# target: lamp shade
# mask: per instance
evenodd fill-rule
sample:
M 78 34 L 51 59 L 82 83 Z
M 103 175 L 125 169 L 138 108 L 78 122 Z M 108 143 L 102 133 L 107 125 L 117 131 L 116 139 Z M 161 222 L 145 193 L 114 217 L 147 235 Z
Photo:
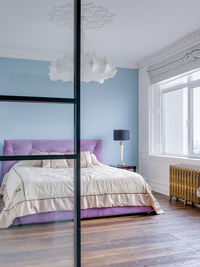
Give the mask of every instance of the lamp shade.
M 116 141 L 125 141 L 130 140 L 130 130 L 114 130 L 113 132 L 114 134 L 114 138 L 112 138 Z

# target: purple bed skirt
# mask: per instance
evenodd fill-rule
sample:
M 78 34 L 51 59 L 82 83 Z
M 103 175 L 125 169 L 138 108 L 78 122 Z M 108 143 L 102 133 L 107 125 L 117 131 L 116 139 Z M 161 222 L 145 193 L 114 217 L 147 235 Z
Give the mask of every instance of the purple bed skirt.
M 119 207 L 101 208 L 97 208 L 81 210 L 81 217 L 82 219 L 91 218 L 104 217 L 120 215 L 130 214 L 149 213 L 153 211 L 152 207 L 148 206 L 138 206 L 136 207 Z M 54 222 L 59 221 L 72 220 L 74 215 L 73 216 L 73 211 L 59 211 L 57 212 L 49 212 L 31 215 L 29 215 L 17 218 L 14 220 L 13 225 L 26 224 L 37 223 Z

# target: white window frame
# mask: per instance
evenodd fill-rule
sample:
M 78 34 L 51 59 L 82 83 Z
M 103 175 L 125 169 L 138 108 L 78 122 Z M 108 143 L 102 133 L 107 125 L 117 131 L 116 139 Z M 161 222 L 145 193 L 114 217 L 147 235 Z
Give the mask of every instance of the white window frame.
M 188 100 L 190 104 L 188 110 L 190 116 L 189 119 L 189 136 L 190 136 L 188 141 L 190 142 L 189 145 L 189 156 L 193 158 L 200 158 L 200 153 L 194 153 L 193 150 L 193 146 L 194 142 L 193 137 L 193 127 L 194 129 L 193 120 L 193 91 L 194 93 L 193 89 L 197 87 L 200 87 L 200 82 L 198 79 L 198 82 L 197 82 L 188 88 L 189 92 L 189 100 Z
M 182 84 L 169 87 L 160 91 L 160 96 L 161 122 L 160 128 L 161 136 L 161 152 L 162 153 L 158 154 L 153 153 L 152 144 L 153 141 L 152 136 L 152 115 L 153 117 L 152 110 L 152 105 L 150 102 L 150 133 L 149 137 L 150 143 L 150 148 L 149 154 L 152 155 L 157 155 L 175 157 L 182 157 L 195 158 L 200 159 L 200 153 L 194 153 L 193 150 L 193 89 L 197 87 L 200 87 L 200 79 L 192 81 L 192 74 L 200 69 L 196 69 L 191 72 L 181 75 L 172 79 L 170 79 L 172 81 L 177 79 L 183 77 L 187 76 L 187 82 Z M 188 135 L 187 133 L 188 141 L 188 154 L 186 155 L 181 154 L 167 153 L 164 151 L 165 143 L 165 139 L 164 132 L 165 134 L 164 123 L 164 111 L 163 102 L 164 94 L 168 92 L 171 92 L 176 90 L 185 89 L 183 88 L 187 88 L 188 96 L 188 119 L 187 123 Z M 153 85 L 151 89 L 151 100 L 152 102 L 153 87 L 156 85 Z M 159 82 L 160 86 L 165 83 L 169 82 L 169 80 L 167 81 Z

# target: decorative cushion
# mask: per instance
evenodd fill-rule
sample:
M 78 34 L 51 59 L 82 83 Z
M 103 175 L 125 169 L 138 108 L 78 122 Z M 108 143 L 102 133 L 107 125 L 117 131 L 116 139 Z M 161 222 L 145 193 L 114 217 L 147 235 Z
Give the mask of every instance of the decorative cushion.
M 53 168 L 57 169 L 58 168 L 69 168 L 69 166 L 67 162 L 67 160 L 63 159 L 56 159 L 52 160 L 42 160 L 42 167 L 45 168 Z M 48 155 L 64 155 L 63 153 L 53 152 L 49 152 Z
M 99 165 L 102 163 L 99 162 L 94 154 L 91 154 L 92 162 L 93 165 Z
M 37 167 L 42 167 L 42 160 L 33 160 L 32 165 L 32 166 Z M 40 153 L 35 153 L 31 155 L 48 155 L 48 152 L 38 152 Z
M 93 167 L 91 154 L 90 151 L 83 151 L 85 152 L 81 152 L 80 165 L 81 168 Z M 74 159 L 67 159 L 68 164 L 70 168 L 74 168 Z M 64 153 L 67 154 L 74 154 L 70 152 L 71 153 Z

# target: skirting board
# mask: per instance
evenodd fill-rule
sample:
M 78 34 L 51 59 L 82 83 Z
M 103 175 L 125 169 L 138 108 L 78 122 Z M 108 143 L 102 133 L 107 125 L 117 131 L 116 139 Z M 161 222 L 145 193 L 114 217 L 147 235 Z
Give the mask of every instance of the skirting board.
M 156 181 L 155 181 L 145 178 L 145 181 L 151 186 L 152 190 L 152 191 L 156 192 L 169 196 L 169 184 L 164 183 Z

